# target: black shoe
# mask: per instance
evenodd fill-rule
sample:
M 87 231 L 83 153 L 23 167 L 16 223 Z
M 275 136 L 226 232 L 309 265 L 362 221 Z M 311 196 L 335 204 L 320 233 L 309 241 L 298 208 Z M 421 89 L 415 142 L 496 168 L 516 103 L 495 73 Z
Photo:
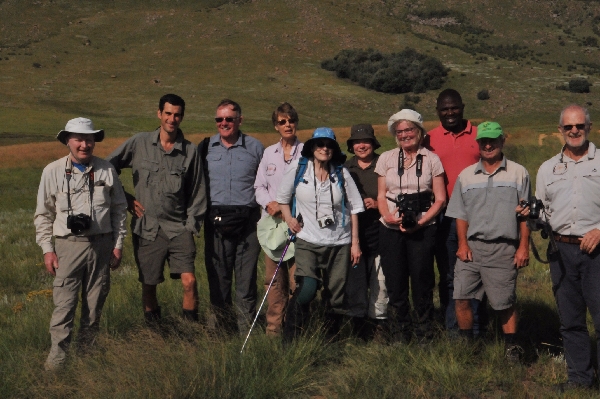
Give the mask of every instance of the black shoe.
M 561 383 L 554 385 L 554 388 L 557 393 L 564 393 L 575 390 L 592 390 L 594 386 L 590 386 L 584 385 L 580 383 L 571 381 L 566 381 L 568 382 Z

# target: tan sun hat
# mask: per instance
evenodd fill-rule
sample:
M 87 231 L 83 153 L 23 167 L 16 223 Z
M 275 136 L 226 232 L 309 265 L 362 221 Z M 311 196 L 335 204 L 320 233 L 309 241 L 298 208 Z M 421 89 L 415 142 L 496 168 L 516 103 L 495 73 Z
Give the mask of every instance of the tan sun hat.
M 104 130 L 95 130 L 93 123 L 90 119 L 81 117 L 80 117 L 69 120 L 67 123 L 64 130 L 62 130 L 57 134 L 57 138 L 61 143 L 66 144 L 67 142 L 67 138 L 70 133 L 89 134 L 94 134 L 95 142 L 101 142 L 104 137 Z
M 257 225 L 257 234 L 259 243 L 267 256 L 271 259 L 277 261 L 280 259 L 289 237 L 288 226 L 282 219 L 267 215 L 260 220 Z M 290 243 L 290 244 L 283 260 L 286 261 L 294 256 L 294 243 Z

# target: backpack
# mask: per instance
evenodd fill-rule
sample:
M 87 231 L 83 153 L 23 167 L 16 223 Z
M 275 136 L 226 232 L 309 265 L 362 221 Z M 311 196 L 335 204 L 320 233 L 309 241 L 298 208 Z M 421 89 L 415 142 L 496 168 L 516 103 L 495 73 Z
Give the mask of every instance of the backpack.
M 295 194 L 296 188 L 301 181 L 306 182 L 303 178 L 305 172 L 307 167 L 308 162 L 308 158 L 302 156 L 299 160 L 295 175 L 294 182 L 294 191 L 292 195 L 292 205 L 291 212 L 293 217 L 296 217 L 296 196 Z M 334 166 L 334 172 L 337 178 L 338 184 L 342 193 L 342 227 L 345 227 L 345 214 L 347 197 L 345 187 L 345 182 L 343 174 L 343 165 L 339 164 Z

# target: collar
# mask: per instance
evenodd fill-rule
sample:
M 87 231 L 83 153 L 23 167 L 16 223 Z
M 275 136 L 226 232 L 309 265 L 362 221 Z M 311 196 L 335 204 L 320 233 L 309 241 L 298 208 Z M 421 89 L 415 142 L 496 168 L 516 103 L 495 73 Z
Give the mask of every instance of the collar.
M 589 160 L 593 160 L 595 157 L 595 153 L 597 148 L 594 143 L 588 140 L 588 151 L 586 155 L 579 160 L 586 158 Z M 565 158 L 573 162 L 575 162 L 574 160 L 564 154 L 565 146 L 563 146 L 560 153 L 558 155 L 559 159 L 563 159 Z
M 294 142 L 292 146 L 292 150 L 291 155 L 292 159 L 294 159 L 296 154 L 297 149 L 300 142 L 297 137 L 296 137 Z M 282 140 L 281 138 L 278 142 L 276 147 L 275 150 L 276 153 L 283 152 Z
M 500 169 L 502 169 L 506 170 L 507 160 L 506 155 L 505 157 L 503 153 L 503 157 L 500 165 L 494 172 L 490 173 L 487 172 L 483 166 L 481 158 L 478 162 L 474 172 L 475 174 L 482 173 L 492 175 L 496 174 Z
M 245 148 L 245 133 L 244 135 L 240 129 L 239 132 L 238 130 L 239 134 L 237 141 L 231 146 L 228 148 L 239 146 L 241 146 Z M 221 137 L 219 133 L 217 133 L 217 134 L 211 137 L 210 140 L 210 147 L 212 147 L 220 145 L 224 147 L 225 148 L 221 141 Z
M 367 168 L 363 169 L 358 165 L 358 158 L 355 156 L 351 158 L 348 162 L 348 167 L 351 168 L 358 168 L 364 170 L 370 169 L 375 167 L 377 163 L 378 157 L 379 159 L 379 154 L 375 153 L 373 159 Z
M 441 129 L 444 131 L 443 135 L 453 134 L 456 136 L 460 136 L 464 134 L 472 134 L 473 130 L 473 127 L 470 121 L 470 120 L 465 121 L 467 122 L 464 130 L 458 133 L 453 133 L 447 130 L 440 124 Z
M 182 151 L 183 145 L 183 135 L 182 130 L 178 129 L 177 133 L 173 147 L 173 151 L 174 150 Z M 160 140 L 160 127 L 156 129 L 152 138 L 152 144 L 157 146 Z

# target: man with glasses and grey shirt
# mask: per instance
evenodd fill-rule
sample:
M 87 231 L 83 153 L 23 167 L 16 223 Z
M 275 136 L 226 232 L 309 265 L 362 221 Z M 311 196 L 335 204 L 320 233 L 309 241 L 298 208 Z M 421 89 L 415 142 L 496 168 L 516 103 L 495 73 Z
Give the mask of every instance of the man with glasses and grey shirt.
M 560 331 L 562 336 L 569 381 L 556 385 L 559 392 L 575 388 L 591 389 L 595 382 L 591 343 L 586 321 L 586 314 L 589 309 L 596 332 L 596 341 L 600 343 L 600 276 L 600 259 L 598 247 L 600 240 L 600 156 L 595 145 L 587 139 L 592 125 L 588 110 L 578 105 L 569 105 L 561 112 L 558 129 L 564 139 L 565 143 L 560 153 L 542 164 L 538 171 L 536 183 L 536 195 L 542 202 L 558 248 L 557 254 L 548 249 L 551 278 L 561 324 Z
M 260 218 L 260 209 L 255 198 L 254 184 L 259 164 L 265 147 L 257 140 L 241 132 L 239 128 L 243 120 L 240 104 L 225 98 L 217 105 L 215 121 L 219 133 L 200 142 L 199 151 L 202 155 L 207 179 L 207 188 L 209 200 L 209 209 L 205 227 L 205 258 L 212 309 L 209 321 L 209 328 L 215 333 L 218 326 L 229 333 L 237 331 L 242 335 L 246 334 L 256 313 L 257 288 L 257 261 L 261 249 L 257 236 L 257 223 Z M 231 287 L 235 273 L 235 308 L 233 307 Z
M 77 305 L 80 293 L 82 302 L 79 333 L 77 339 L 78 348 L 83 350 L 94 342 L 99 326 L 102 309 L 110 289 L 110 270 L 117 268 L 121 262 L 123 243 L 126 232 L 125 224 L 127 204 L 121 183 L 113 166 L 104 160 L 93 156 L 94 144 L 103 140 L 104 130 L 95 130 L 92 121 L 86 118 L 76 118 L 69 121 L 64 129 L 58 133 L 57 139 L 69 148 L 69 155 L 51 163 L 44 169 L 39 186 L 34 223 L 36 227 L 36 241 L 43 251 L 45 268 L 55 278 L 53 284 L 53 297 L 55 308 L 50 322 L 51 348 L 45 364 L 45 371 L 58 371 L 64 364 L 71 339 Z

